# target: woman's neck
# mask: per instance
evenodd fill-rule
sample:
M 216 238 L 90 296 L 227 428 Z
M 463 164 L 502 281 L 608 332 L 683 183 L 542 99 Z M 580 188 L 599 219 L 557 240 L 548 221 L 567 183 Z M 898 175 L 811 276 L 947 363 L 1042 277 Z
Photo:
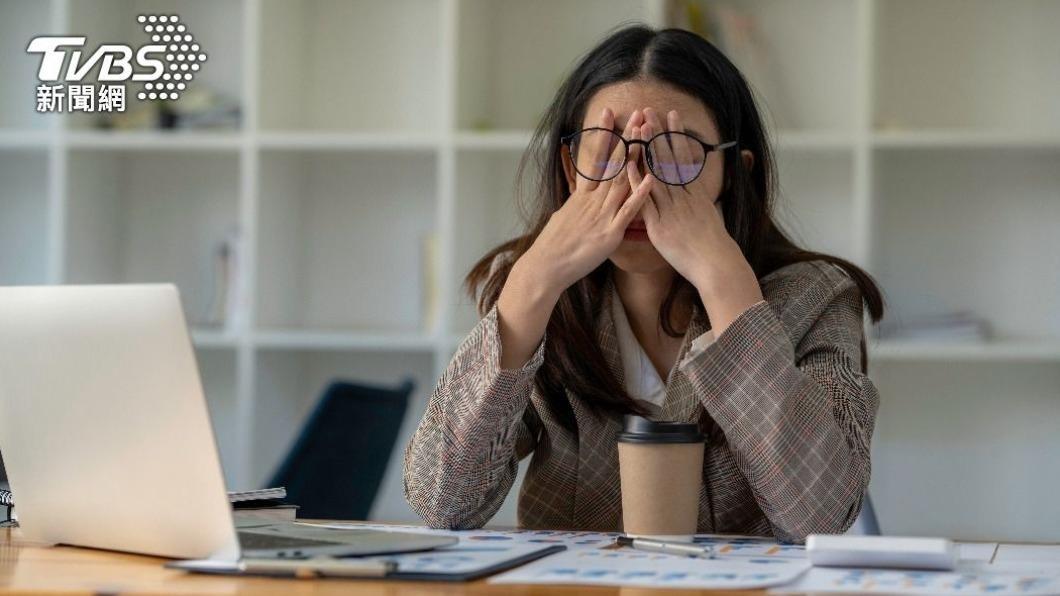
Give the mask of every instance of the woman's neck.
M 666 336 L 661 327 L 659 317 L 660 308 L 670 289 L 675 274 L 671 269 L 647 273 L 634 273 L 621 270 L 617 268 L 613 269 L 615 286 L 622 303 L 631 327 L 639 341 L 643 343 L 655 341 Z M 671 325 L 676 329 L 684 329 L 691 317 L 691 302 L 687 296 L 680 295 L 675 302 L 671 315 Z

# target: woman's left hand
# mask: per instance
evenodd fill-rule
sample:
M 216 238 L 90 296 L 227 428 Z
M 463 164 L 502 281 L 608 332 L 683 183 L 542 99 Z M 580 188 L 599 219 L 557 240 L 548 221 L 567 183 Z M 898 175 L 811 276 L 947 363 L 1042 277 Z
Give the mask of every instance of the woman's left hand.
M 707 308 L 716 336 L 746 308 L 763 299 L 756 275 L 736 242 L 726 229 L 721 206 L 717 201 L 722 185 L 718 172 L 723 172 L 721 160 L 725 157 L 719 152 L 709 152 L 703 171 L 694 181 L 682 187 L 660 183 L 652 185 L 651 197 L 642 210 L 648 236 L 653 245 L 675 270 L 695 286 Z M 664 129 L 655 111 L 648 107 L 645 111 L 646 122 L 632 131 L 633 137 L 646 140 Z M 669 131 L 684 131 L 678 112 L 672 111 L 667 114 Z M 682 152 L 692 149 L 676 141 L 673 145 L 677 163 L 682 163 Z M 632 184 L 638 184 L 642 176 L 637 168 L 626 168 Z

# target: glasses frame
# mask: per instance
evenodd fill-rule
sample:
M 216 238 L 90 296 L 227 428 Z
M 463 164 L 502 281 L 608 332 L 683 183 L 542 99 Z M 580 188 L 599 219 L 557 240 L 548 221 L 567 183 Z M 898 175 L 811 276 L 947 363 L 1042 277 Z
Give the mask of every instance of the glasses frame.
M 576 172 L 587 179 L 599 182 L 610 180 L 619 175 L 624 169 L 629 159 L 630 145 L 643 145 L 645 160 L 650 171 L 659 181 L 671 186 L 684 186 L 691 183 L 701 175 L 706 163 L 706 159 L 712 151 L 720 151 L 737 145 L 737 141 L 731 141 L 714 144 L 707 143 L 688 133 L 679 131 L 663 131 L 656 134 L 646 141 L 637 139 L 629 140 L 613 130 L 600 127 L 589 127 L 561 137 L 559 141 L 568 147 L 569 158 Z M 696 175 L 684 183 L 669 183 L 662 179 L 655 171 L 650 149 L 650 144 L 660 136 L 680 134 L 701 145 L 704 150 L 704 161 Z M 594 130 L 600 130 L 608 132 L 620 139 L 624 145 L 624 161 L 616 173 L 606 178 L 599 179 L 587 176 L 578 169 L 574 156 L 574 140 L 583 133 Z

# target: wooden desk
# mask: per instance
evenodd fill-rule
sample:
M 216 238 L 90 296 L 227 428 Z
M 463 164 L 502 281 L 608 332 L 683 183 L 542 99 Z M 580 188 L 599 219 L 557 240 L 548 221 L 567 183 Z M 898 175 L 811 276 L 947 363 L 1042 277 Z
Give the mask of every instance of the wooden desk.
M 0 594 L 190 594 L 339 595 L 419 596 L 429 594 L 503 594 L 507 596 L 574 595 L 578 594 L 635 596 L 689 594 L 720 596 L 752 596 L 766 593 L 761 591 L 712 591 L 573 586 L 569 587 L 542 586 L 494 585 L 487 583 L 485 579 L 467 583 L 416 582 L 377 580 L 341 580 L 333 579 L 307 580 L 197 575 L 166 569 L 162 565 L 168 559 L 64 546 L 47 548 L 19 541 L 18 530 L 0 529 Z

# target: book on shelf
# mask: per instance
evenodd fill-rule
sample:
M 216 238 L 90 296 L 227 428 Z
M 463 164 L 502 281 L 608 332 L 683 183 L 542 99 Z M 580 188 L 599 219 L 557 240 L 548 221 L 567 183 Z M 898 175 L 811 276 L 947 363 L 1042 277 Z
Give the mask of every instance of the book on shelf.
M 241 279 L 242 241 L 239 229 L 234 227 L 217 243 L 213 252 L 213 295 L 204 323 L 208 327 L 219 328 L 226 332 L 233 332 L 243 323 L 242 319 L 245 313 Z
M 237 519 L 255 519 L 288 520 L 296 519 L 298 506 L 286 502 L 286 491 L 284 487 L 270 488 L 246 491 L 229 492 L 228 497 L 233 509 L 233 513 Z
M 243 491 L 231 491 L 227 493 L 229 501 L 234 504 L 242 502 L 262 500 L 281 500 L 286 498 L 286 491 L 285 487 L 271 487 L 273 488 L 258 489 Z
M 288 521 L 297 519 L 297 515 L 298 505 L 281 503 L 279 504 L 256 507 L 233 507 L 233 515 L 239 519 L 264 519 L 278 521 Z
M 968 343 L 983 342 L 992 338 L 993 334 L 988 321 L 969 310 L 959 310 L 948 312 L 913 316 L 907 318 L 886 320 L 880 323 L 878 339 L 905 341 L 938 342 Z

